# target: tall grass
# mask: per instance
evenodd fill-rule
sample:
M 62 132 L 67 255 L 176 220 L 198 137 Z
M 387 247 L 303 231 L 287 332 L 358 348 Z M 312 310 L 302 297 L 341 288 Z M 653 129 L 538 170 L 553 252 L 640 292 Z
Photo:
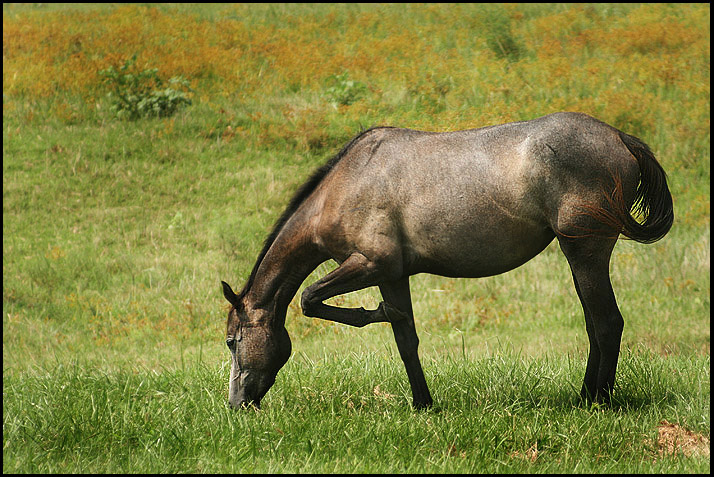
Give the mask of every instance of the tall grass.
M 669 361 L 653 360 L 650 353 L 625 354 L 624 382 L 651 381 L 649 389 L 625 385 L 612 409 L 582 408 L 566 385 L 578 385 L 581 363 L 571 357 L 550 355 L 533 362 L 505 349 L 476 362 L 455 358 L 426 362 L 427 373 L 433 377 L 438 408 L 416 413 L 407 405 L 410 399 L 400 373 L 377 353 L 327 358 L 318 361 L 292 360 L 280 374 L 278 386 L 271 390 L 261 411 L 234 412 L 223 401 L 226 367 L 202 364 L 174 370 L 106 373 L 88 370 L 71 362 L 20 379 L 11 375 L 3 385 L 7 404 L 4 413 L 4 472 L 308 472 L 312 473 L 449 472 L 576 472 L 594 469 L 622 472 L 707 472 L 708 458 L 698 453 L 684 458 L 660 458 L 653 430 L 663 414 L 676 412 L 680 423 L 695 428 L 708 422 L 709 383 L 702 387 L 697 376 L 708 371 L 709 362 L 676 358 Z
M 676 423 L 703 437 L 709 437 L 710 263 L 709 6 L 701 4 L 345 5 L 5 5 L 3 15 L 3 467 L 6 472 L 251 471 L 494 472 L 698 472 L 708 467 L 708 456 L 660 455 L 654 434 L 661 419 Z M 226 319 L 220 279 L 239 286 L 250 270 L 264 238 L 296 187 L 363 126 L 391 125 L 433 130 L 451 130 L 532 118 L 562 109 L 586 112 L 648 142 L 668 173 L 675 206 L 675 226 L 666 238 L 650 247 L 621 240 L 612 258 L 612 281 L 626 324 L 618 382 L 618 403 L 611 409 L 589 409 L 572 403 L 584 371 L 587 343 L 582 315 L 566 261 L 555 243 L 521 269 L 479 281 L 413 276 L 412 294 L 427 377 L 439 408 L 419 414 L 410 410 L 408 384 L 388 325 L 357 330 L 302 316 L 297 299 L 289 307 L 287 323 L 295 352 L 259 413 L 231 413 L 225 406 L 228 356 L 221 339 Z M 156 71 L 161 78 L 182 77 L 191 82 L 190 105 L 167 117 L 128 120 L 117 117 L 100 71 L 120 67 L 136 54 L 136 71 Z M 339 305 L 374 307 L 381 298 L 372 288 L 335 299 Z M 330 263 L 320 266 L 306 284 L 332 269 Z

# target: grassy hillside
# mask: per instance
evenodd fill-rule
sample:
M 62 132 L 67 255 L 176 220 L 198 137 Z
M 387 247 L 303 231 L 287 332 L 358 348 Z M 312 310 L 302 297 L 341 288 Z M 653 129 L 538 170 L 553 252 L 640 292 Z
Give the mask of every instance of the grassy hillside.
M 697 472 L 709 469 L 708 453 L 658 455 L 657 429 L 663 419 L 709 439 L 710 257 L 710 9 L 705 4 L 479 5 L 135 5 L 3 5 L 3 470 L 19 472 L 204 471 L 364 471 Z M 584 373 L 587 343 L 582 313 L 564 257 L 555 243 L 527 265 L 501 276 L 471 281 L 420 275 L 412 279 L 412 293 L 427 381 L 444 412 L 415 414 L 408 408 L 409 390 L 389 327 L 378 325 L 359 330 L 303 317 L 296 298 L 289 310 L 287 322 L 295 354 L 264 401 L 265 411 L 251 418 L 225 410 L 228 353 L 223 342 L 226 306 L 218 285 L 224 279 L 238 289 L 248 275 L 264 239 L 296 187 L 364 126 L 392 125 L 440 132 L 527 119 L 562 110 L 586 112 L 646 141 L 668 173 L 676 221 L 669 235 L 653 246 L 619 241 L 611 265 L 613 285 L 626 323 L 618 385 L 623 397 L 616 411 L 579 409 L 570 400 Z M 132 119 L 117 113 L 118 98 L 131 92 L 129 83 L 118 84 L 119 74 L 132 74 L 136 94 L 159 113 Z M 398 443 L 402 434 L 414 437 L 390 467 L 388 449 L 374 462 L 358 456 L 372 455 L 375 438 Z M 338 297 L 339 303 L 373 307 L 381 299 L 375 289 Z M 494 411 L 492 438 L 475 438 Z M 581 437 L 616 432 L 622 437 L 609 443 Z M 190 100 L 174 113 L 165 108 L 178 97 Z M 248 433 L 252 439 L 228 446 L 227 438 Z M 98 442 L 113 442 L 117 453 L 103 454 Z M 325 274 L 333 265 L 325 263 L 305 283 Z M 326 415 L 347 417 L 326 429 Z M 161 425 L 174 416 L 176 427 Z M 580 465 L 573 455 L 588 455 Z

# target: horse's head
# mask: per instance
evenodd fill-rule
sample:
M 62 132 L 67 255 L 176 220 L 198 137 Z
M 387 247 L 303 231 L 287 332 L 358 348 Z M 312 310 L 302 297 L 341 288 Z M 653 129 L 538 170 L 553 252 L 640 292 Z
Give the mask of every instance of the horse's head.
M 240 408 L 250 404 L 260 408 L 260 401 L 274 383 L 278 372 L 287 361 L 291 352 L 291 341 L 283 324 L 274 325 L 273 320 L 262 311 L 247 310 L 244 304 L 227 283 L 222 282 L 224 295 L 232 306 L 228 314 L 226 334 L 226 343 L 231 353 L 232 361 L 230 376 L 228 402 L 235 408 Z

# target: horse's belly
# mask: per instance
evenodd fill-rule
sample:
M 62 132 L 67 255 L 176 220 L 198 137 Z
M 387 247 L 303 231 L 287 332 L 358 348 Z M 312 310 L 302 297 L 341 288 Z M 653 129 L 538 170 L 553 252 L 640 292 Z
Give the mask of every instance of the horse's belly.
M 496 220 L 492 219 L 473 223 L 469 221 L 453 224 L 446 223 L 441 227 L 436 226 L 420 227 L 412 233 L 406 243 L 408 252 L 406 263 L 410 273 L 430 273 L 444 276 L 459 277 L 480 277 L 496 275 L 513 269 L 525 263 L 540 253 L 555 237 L 553 231 L 544 224 L 515 220 Z

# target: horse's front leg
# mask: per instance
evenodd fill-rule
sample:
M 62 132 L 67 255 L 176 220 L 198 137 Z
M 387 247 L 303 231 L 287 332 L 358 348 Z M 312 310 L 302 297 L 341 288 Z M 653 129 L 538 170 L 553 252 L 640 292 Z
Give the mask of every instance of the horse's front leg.
M 376 310 L 367 310 L 363 308 L 344 308 L 327 305 L 322 302 L 332 297 L 369 287 L 377 285 L 383 278 L 378 267 L 360 253 L 354 253 L 349 257 L 336 269 L 305 289 L 301 298 L 301 305 L 304 315 L 323 319 L 357 327 L 362 327 L 370 323 L 399 321 L 409 317 L 383 301 Z
M 430 407 L 433 403 L 418 356 L 418 339 L 415 328 L 410 294 L 408 276 L 395 280 L 386 278 L 378 266 L 359 253 L 354 253 L 336 269 L 304 290 L 301 302 L 304 315 L 337 322 L 353 326 L 360 327 L 370 323 L 387 322 L 391 323 L 399 352 L 406 369 L 413 395 L 413 405 L 417 408 Z M 362 308 L 343 308 L 326 305 L 322 302 L 328 298 L 368 287 L 378 285 L 384 299 L 376 310 L 366 310 Z
M 411 301 L 409 285 L 409 277 L 407 276 L 393 282 L 384 283 L 380 285 L 380 290 L 385 301 L 389 306 L 389 311 L 394 310 L 406 317 L 392 322 L 392 327 L 399 352 L 406 369 L 413 396 L 413 406 L 418 409 L 431 407 L 433 403 L 418 355 L 418 348 L 419 340 L 416 332 Z

